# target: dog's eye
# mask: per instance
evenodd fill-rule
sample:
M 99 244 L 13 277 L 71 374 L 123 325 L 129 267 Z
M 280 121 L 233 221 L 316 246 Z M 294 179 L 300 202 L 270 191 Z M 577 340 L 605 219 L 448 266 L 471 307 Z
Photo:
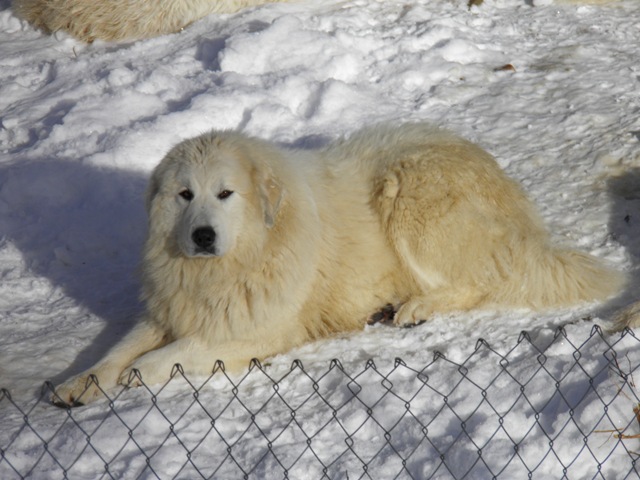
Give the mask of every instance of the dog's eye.
M 189 189 L 185 189 L 180 192 L 179 191 L 179 196 L 188 201 L 191 201 L 194 197 L 194 196 L 193 192 Z
M 234 192 L 230 190 L 222 190 L 217 196 L 218 198 L 222 200 L 227 198 L 233 194 Z

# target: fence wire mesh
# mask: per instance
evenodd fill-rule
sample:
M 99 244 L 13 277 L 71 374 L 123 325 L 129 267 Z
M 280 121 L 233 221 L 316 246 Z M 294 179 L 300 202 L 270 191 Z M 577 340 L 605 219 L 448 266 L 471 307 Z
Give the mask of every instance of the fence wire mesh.
M 218 362 L 209 378 L 196 382 L 176 366 L 168 384 L 105 393 L 105 400 L 79 409 L 57 409 L 48 402 L 53 387 L 46 383 L 39 398 L 28 406 L 20 405 L 5 388 L 0 393 L 0 479 L 106 478 L 335 479 L 404 479 L 637 478 L 640 447 L 640 401 L 633 376 L 640 364 L 640 341 L 630 329 L 609 338 L 596 325 L 586 340 L 575 344 L 562 327 L 543 345 L 535 345 L 528 333 L 522 333 L 512 349 L 502 354 L 480 339 L 470 356 L 458 363 L 436 352 L 425 366 L 411 366 L 397 358 L 385 371 L 370 360 L 357 372 L 348 372 L 337 359 L 322 368 L 306 368 L 296 360 L 290 369 L 273 371 L 270 366 L 254 362 L 245 376 L 229 376 Z

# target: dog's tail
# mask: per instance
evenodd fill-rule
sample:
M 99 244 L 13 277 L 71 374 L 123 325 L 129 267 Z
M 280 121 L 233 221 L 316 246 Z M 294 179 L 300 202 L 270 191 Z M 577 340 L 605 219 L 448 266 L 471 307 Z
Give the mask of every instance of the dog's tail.
M 521 285 L 514 285 L 513 289 L 520 289 L 524 294 L 530 307 L 537 308 L 567 306 L 583 302 L 607 299 L 620 292 L 626 282 L 625 275 L 606 266 L 599 259 L 588 254 L 569 249 L 549 248 L 541 248 L 536 256 L 525 260 L 523 281 Z

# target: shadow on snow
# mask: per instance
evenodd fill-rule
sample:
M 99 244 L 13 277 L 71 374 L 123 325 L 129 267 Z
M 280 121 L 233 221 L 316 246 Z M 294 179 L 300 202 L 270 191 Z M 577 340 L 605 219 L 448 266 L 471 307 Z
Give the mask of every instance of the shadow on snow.
M 59 381 L 90 366 L 125 334 L 142 308 L 138 300 L 139 284 L 137 269 L 146 230 L 146 217 L 143 200 L 146 177 L 140 173 L 90 166 L 78 161 L 64 161 L 48 158 L 36 161 L 26 160 L 0 166 L 0 230 L 4 238 L 15 245 L 22 253 L 26 268 L 50 280 L 54 287 L 62 289 L 65 294 L 93 314 L 105 320 L 106 326 L 90 345 L 81 352 L 67 370 L 56 375 L 53 381 Z

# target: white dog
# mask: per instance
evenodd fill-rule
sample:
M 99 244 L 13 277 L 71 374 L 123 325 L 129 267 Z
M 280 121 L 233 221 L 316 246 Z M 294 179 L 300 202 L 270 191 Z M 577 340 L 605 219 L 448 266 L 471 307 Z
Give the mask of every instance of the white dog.
M 18 15 L 46 32 L 66 31 L 78 39 L 88 42 L 98 39 L 113 41 L 134 40 L 178 31 L 193 22 L 211 13 L 231 13 L 244 8 L 268 3 L 285 2 L 291 0 L 13 0 L 13 8 Z
M 177 362 L 190 374 L 209 374 L 218 358 L 231 370 L 246 368 L 253 357 L 263 359 L 333 333 L 361 329 L 372 316 L 390 303 L 398 309 L 393 321 L 398 326 L 414 324 L 439 312 L 462 311 L 482 307 L 552 307 L 605 298 L 618 291 L 623 279 L 590 255 L 551 246 L 542 222 L 518 185 L 504 174 L 489 154 L 465 140 L 426 124 L 408 124 L 400 127 L 380 126 L 367 129 L 318 151 L 289 150 L 234 132 L 214 132 L 181 143 L 169 152 L 153 173 L 148 191 L 149 231 L 143 258 L 143 295 L 147 313 L 137 326 L 95 366 L 58 387 L 53 402 L 69 405 L 87 403 L 100 396 L 100 390 L 87 379 L 95 373 L 102 389 L 129 383 L 134 368 L 148 385 L 166 381 Z

